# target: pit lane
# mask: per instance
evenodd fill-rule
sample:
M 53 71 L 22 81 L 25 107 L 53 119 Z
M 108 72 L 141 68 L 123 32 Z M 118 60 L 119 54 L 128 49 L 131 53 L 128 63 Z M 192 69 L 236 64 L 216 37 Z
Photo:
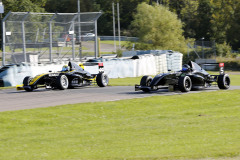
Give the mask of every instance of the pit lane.
M 219 90 L 218 87 L 211 87 L 204 90 L 192 91 L 185 93 L 179 92 L 181 91 L 170 92 L 166 89 L 152 92 L 148 93 L 145 93 L 141 91 L 135 92 L 134 90 L 134 86 L 110 86 L 102 88 L 95 86 L 79 88 L 74 89 L 60 90 L 54 90 L 38 89 L 31 92 L 21 91 L 17 91 L 14 89 L 8 89 L 0 90 L 0 112 L 18 110 L 38 108 L 45 107 L 68 104 L 84 103 L 91 102 L 116 101 L 117 100 L 137 98 L 141 98 L 153 96 L 171 95 L 182 94 L 190 94 L 194 93 L 214 91 Z M 240 86 L 231 86 L 230 88 L 231 90 L 236 89 L 240 89 Z

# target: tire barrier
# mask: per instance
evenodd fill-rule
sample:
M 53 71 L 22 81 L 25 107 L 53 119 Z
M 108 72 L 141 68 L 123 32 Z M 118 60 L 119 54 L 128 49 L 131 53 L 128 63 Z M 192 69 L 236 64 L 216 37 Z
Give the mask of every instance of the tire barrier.
M 133 77 L 142 76 L 140 75 L 148 74 L 152 75 L 157 73 L 156 70 L 155 57 L 152 55 L 145 55 L 147 56 L 142 56 L 138 58 L 140 59 L 115 59 L 108 61 L 103 62 L 104 64 L 104 69 L 106 73 L 111 78 L 116 78 Z
M 170 50 L 148 50 L 146 51 L 141 50 L 137 51 L 129 51 L 123 52 L 123 57 L 127 57 L 136 56 L 150 55 L 150 54 L 155 56 L 156 62 L 155 60 L 156 65 L 156 69 L 158 73 L 165 73 L 169 71 L 176 71 L 181 70 L 182 66 L 182 62 L 183 54 Z

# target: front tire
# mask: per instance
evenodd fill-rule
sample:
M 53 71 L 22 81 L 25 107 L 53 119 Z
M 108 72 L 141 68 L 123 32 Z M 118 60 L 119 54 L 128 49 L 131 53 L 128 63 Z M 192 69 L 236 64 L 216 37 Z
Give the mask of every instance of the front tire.
M 63 75 L 61 75 L 57 77 L 56 84 L 58 89 L 63 90 L 67 89 L 69 85 L 69 82 L 67 76 Z
M 106 87 L 108 85 L 109 81 L 109 79 L 107 75 L 103 73 L 99 73 L 96 78 L 97 85 L 100 87 Z
M 152 81 L 152 77 L 150 76 L 146 76 L 148 75 L 144 76 L 141 78 L 140 85 L 143 86 L 150 87 L 150 85 Z M 150 90 L 147 88 L 146 88 L 141 89 L 145 92 L 149 92 Z
M 228 89 L 230 86 L 230 77 L 226 74 L 222 75 L 219 75 L 218 78 L 217 82 L 219 89 Z
M 26 76 L 23 81 L 24 90 L 29 92 L 33 91 L 33 87 L 29 85 L 31 81 L 33 78 L 29 76 Z
M 188 92 L 192 89 L 192 85 L 191 78 L 188 76 L 183 76 L 185 77 L 180 77 L 179 79 L 178 86 L 180 91 L 183 92 Z

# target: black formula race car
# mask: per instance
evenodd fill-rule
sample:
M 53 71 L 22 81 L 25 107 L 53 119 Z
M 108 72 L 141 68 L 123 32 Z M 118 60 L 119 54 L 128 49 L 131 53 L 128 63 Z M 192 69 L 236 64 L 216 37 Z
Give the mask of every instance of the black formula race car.
M 63 67 L 62 71 L 54 73 L 51 72 L 39 75 L 38 75 L 33 78 L 29 76 L 25 77 L 23 81 L 23 85 L 17 86 L 17 90 L 21 90 L 32 91 L 35 89 L 42 87 L 46 87 L 48 89 L 58 89 L 63 90 L 69 88 L 80 87 L 90 85 L 96 82 L 99 87 L 103 87 L 107 86 L 109 81 L 108 77 L 104 72 L 103 67 L 103 63 L 98 63 L 99 69 L 99 73 L 97 74 L 91 74 L 83 69 L 83 65 L 82 67 L 73 62 L 69 62 L 68 65 L 63 66 Z
M 160 74 L 156 75 L 153 79 L 151 76 L 143 76 L 140 82 L 140 85 L 135 85 L 135 91 L 141 90 L 145 92 L 147 92 L 160 89 L 164 89 L 168 88 L 171 91 L 178 89 L 183 92 L 188 92 L 193 89 L 203 89 L 211 86 L 213 82 L 218 84 L 219 89 L 228 89 L 230 86 L 230 79 L 228 75 L 224 73 L 224 63 L 219 63 L 220 70 L 220 74 L 218 75 L 211 75 L 208 73 L 201 67 L 196 63 L 191 61 L 188 62 L 190 63 L 183 65 L 183 66 L 182 70 L 174 73 L 168 73 Z M 214 65 L 212 64 L 205 64 L 208 65 Z

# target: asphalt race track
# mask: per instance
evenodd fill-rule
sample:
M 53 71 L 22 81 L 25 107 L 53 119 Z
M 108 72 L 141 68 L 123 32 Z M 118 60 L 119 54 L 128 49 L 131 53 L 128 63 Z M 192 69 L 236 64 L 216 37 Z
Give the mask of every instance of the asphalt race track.
M 70 104 L 90 102 L 113 101 L 125 99 L 140 98 L 152 96 L 183 94 L 189 94 L 201 92 L 215 91 L 219 89 L 216 87 L 211 87 L 207 89 L 203 90 L 195 91 L 191 91 L 187 93 L 181 93 L 180 91 L 170 92 L 166 89 L 167 90 L 161 90 L 148 93 L 145 93 L 141 91 L 134 92 L 134 86 L 110 86 L 102 88 L 95 86 L 90 86 L 90 87 L 62 90 L 54 90 L 38 89 L 31 92 L 21 91 L 17 91 L 14 89 L 8 89 L 0 90 L 0 112 L 35 108 L 55 106 L 58 105 Z M 240 89 L 240 86 L 231 86 L 230 88 L 231 90 L 236 89 Z

